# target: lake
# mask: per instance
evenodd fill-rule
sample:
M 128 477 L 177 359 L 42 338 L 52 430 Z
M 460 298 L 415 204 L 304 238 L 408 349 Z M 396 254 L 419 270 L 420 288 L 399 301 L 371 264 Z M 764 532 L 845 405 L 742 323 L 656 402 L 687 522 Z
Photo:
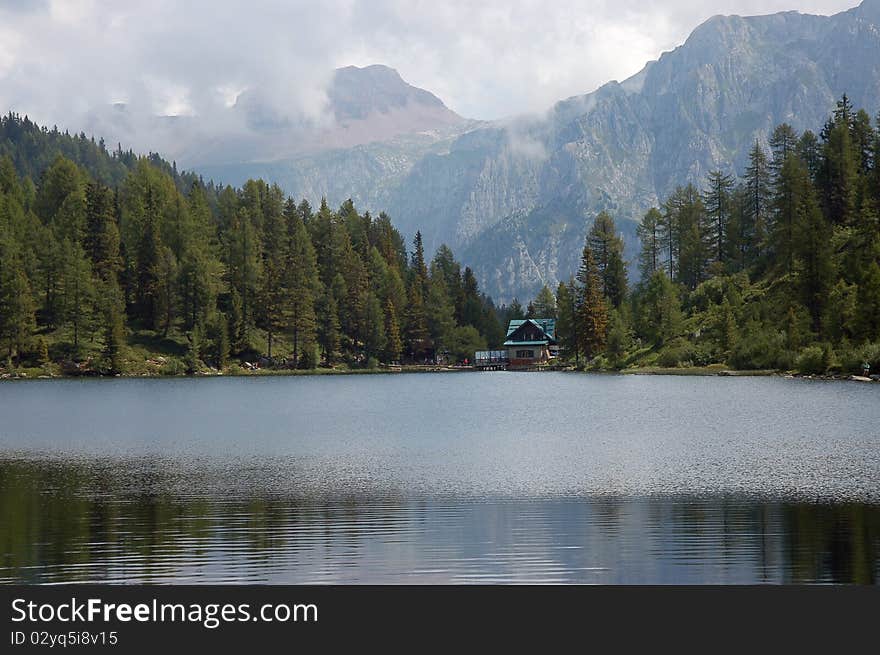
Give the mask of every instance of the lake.
M 33 380 L 0 384 L 0 582 L 308 583 L 849 583 L 878 584 L 880 573 L 880 385 L 767 378 L 645 376 L 498 372 L 341 376 L 156 379 Z

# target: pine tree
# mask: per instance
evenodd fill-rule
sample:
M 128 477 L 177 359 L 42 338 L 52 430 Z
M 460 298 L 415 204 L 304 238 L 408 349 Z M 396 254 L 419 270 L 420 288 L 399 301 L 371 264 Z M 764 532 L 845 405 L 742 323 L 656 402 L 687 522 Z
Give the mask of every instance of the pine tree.
M 365 303 L 365 314 L 366 324 L 364 338 L 364 350 L 368 363 L 370 359 L 378 359 L 381 355 L 386 346 L 387 341 L 385 331 L 385 317 L 379 300 L 374 293 L 368 293 Z
M 93 285 L 91 264 L 81 246 L 65 240 L 62 246 L 64 255 L 62 272 L 63 286 L 63 296 L 61 313 L 63 324 L 69 328 L 72 333 L 74 351 L 78 353 L 81 332 L 90 325 L 95 297 L 95 290 Z
M 152 191 L 148 190 L 147 200 L 145 208 L 143 232 L 140 236 L 137 253 L 136 266 L 136 292 L 137 314 L 140 318 L 146 321 L 151 328 L 157 328 L 159 323 L 157 298 L 159 294 L 159 283 L 157 276 L 160 266 L 161 251 L 162 247 L 159 229 L 159 219 Z
M 638 300 L 637 319 L 638 332 L 646 341 L 655 345 L 660 345 L 677 336 L 680 332 L 682 323 L 681 304 L 676 287 L 662 271 L 658 271 L 646 281 L 645 286 Z
M 711 226 L 710 239 L 712 255 L 716 261 L 724 263 L 726 252 L 725 246 L 728 238 L 728 226 L 731 214 L 731 204 L 730 195 L 734 184 L 732 176 L 725 174 L 719 170 L 709 172 L 707 183 L 707 189 L 704 194 L 703 199 Z
M 617 368 L 621 367 L 631 340 L 628 328 L 619 311 L 612 309 L 609 318 L 606 350 L 606 354 L 612 367 Z
M 588 244 L 592 251 L 600 278 L 603 295 L 608 299 L 612 306 L 619 307 L 627 292 L 626 268 L 623 259 L 623 242 L 616 233 L 616 229 L 613 219 L 607 212 L 602 211 L 597 215 L 588 237 Z
M 792 126 L 786 123 L 782 123 L 775 128 L 771 135 L 769 141 L 772 157 L 770 168 L 774 176 L 778 175 L 787 158 L 796 154 L 798 137 Z
M 332 287 L 324 288 L 319 296 L 316 304 L 317 322 L 316 336 L 325 362 L 329 365 L 334 364 L 336 354 L 340 347 L 338 307 Z
M 797 149 L 797 155 L 804 163 L 809 173 L 811 180 L 815 182 L 819 173 L 821 162 L 821 148 L 817 137 L 811 130 L 806 130 L 801 136 L 798 142 Z
M 103 320 L 104 344 L 103 353 L 106 369 L 112 374 L 124 373 L 126 368 L 124 356 L 126 340 L 125 332 L 123 299 L 121 291 L 115 281 L 111 280 L 102 284 L 101 292 Z
M 399 362 L 403 348 L 398 320 L 396 310 L 390 299 L 386 299 L 384 314 L 385 320 L 385 337 L 386 337 L 383 360 L 388 363 Z
M 812 328 L 814 332 L 821 334 L 822 328 L 822 319 L 828 293 L 833 284 L 834 272 L 828 245 L 831 239 L 831 230 L 821 211 L 815 192 L 812 187 L 805 167 L 801 163 L 799 173 L 800 179 L 798 183 L 800 187 L 797 211 L 795 236 L 793 245 L 794 255 L 798 259 L 799 277 L 803 305 L 808 309 L 812 318 Z
M 421 292 L 423 297 L 427 297 L 427 290 L 428 272 L 425 260 L 424 250 L 421 232 L 417 231 L 413 242 L 414 246 L 414 250 L 412 254 L 411 270 L 414 277 L 421 285 Z
M 773 246 L 767 249 L 772 253 L 780 267 L 787 273 L 793 272 L 795 257 L 795 233 L 799 220 L 798 214 L 808 190 L 808 174 L 803 164 L 795 156 L 790 156 L 783 165 L 774 182 L 774 198 L 773 202 L 774 218 L 770 242 Z
M 19 364 L 22 351 L 30 344 L 31 336 L 36 328 L 35 310 L 29 280 L 19 260 L 11 250 L 8 241 L 6 245 L 0 243 L 0 347 L 5 343 L 8 359 L 15 359 Z
M 550 288 L 545 284 L 539 292 L 532 304 L 535 317 L 540 318 L 556 318 L 557 312 L 556 298 Z
M 256 310 L 256 301 L 260 277 L 259 239 L 255 228 L 244 209 L 240 209 L 233 219 L 228 237 L 227 260 L 227 273 L 230 287 L 234 290 L 240 303 L 239 314 L 234 322 L 234 347 L 238 352 L 251 346 L 250 332 L 254 322 Z
M 115 279 L 122 267 L 120 252 L 120 235 L 116 219 L 114 196 L 109 188 L 99 183 L 88 183 L 86 191 L 85 232 L 84 247 L 92 263 L 96 275 L 103 280 Z
M 286 263 L 285 287 L 289 295 L 287 303 L 288 328 L 291 334 L 294 366 L 299 366 L 300 353 L 304 350 L 314 351 L 316 341 L 317 321 L 315 310 L 316 298 L 320 292 L 320 285 L 316 255 L 305 225 L 298 211 L 287 215 L 288 259 Z M 335 350 L 336 345 L 328 344 Z
M 521 304 L 516 297 L 514 297 L 507 309 L 507 316 L 508 320 L 520 320 L 525 318 L 525 312 L 523 309 Z
M 557 337 L 562 356 L 568 359 L 574 359 L 575 363 L 579 365 L 579 343 L 577 330 L 576 309 L 576 301 L 573 278 L 568 283 L 560 282 L 557 288 L 556 298 L 557 314 L 557 321 L 556 325 Z
M 156 288 L 155 298 L 156 328 L 161 323 L 163 337 L 167 337 L 174 321 L 177 309 L 178 271 L 177 261 L 171 248 L 164 246 L 160 249 L 159 256 L 154 275 Z
M 765 154 L 757 140 L 749 155 L 749 165 L 746 169 L 744 179 L 748 198 L 747 205 L 748 209 L 744 214 L 745 220 L 740 229 L 742 245 L 746 265 L 750 265 L 761 256 L 761 251 L 765 242 L 770 219 L 771 203 L 771 171 Z
M 277 186 L 266 193 L 262 203 L 263 217 L 263 230 L 262 261 L 259 288 L 260 307 L 258 312 L 259 324 L 266 332 L 268 358 L 272 358 L 273 339 L 287 325 L 287 297 L 291 291 L 288 287 L 289 280 L 286 272 L 290 270 L 289 261 L 290 257 L 289 252 L 290 243 L 287 234 L 286 220 L 282 213 L 282 197 Z M 294 360 L 298 357 L 295 344 L 294 349 Z
M 577 277 L 579 283 L 576 319 L 579 348 L 588 362 L 603 350 L 606 342 L 607 312 L 600 274 L 593 257 L 593 251 L 588 243 L 584 249 L 580 266 Z
M 858 155 L 856 146 L 853 142 L 847 109 L 839 109 L 839 115 L 833 122 L 828 124 L 823 132 L 825 139 L 823 146 L 823 157 L 818 176 L 819 186 L 821 191 L 823 207 L 826 215 L 833 224 L 849 226 L 854 225 L 858 183 Z
M 641 276 L 645 280 L 661 267 L 662 249 L 660 236 L 661 232 L 662 216 L 658 208 L 652 207 L 642 218 L 636 231 L 641 243 L 641 248 L 639 258 Z
M 427 317 L 422 291 L 422 287 L 416 274 L 409 290 L 408 305 L 406 315 L 406 328 L 405 333 L 406 349 L 414 360 L 424 356 L 425 351 L 430 347 Z
M 705 210 L 699 193 L 692 184 L 677 189 L 668 203 L 668 219 L 674 223 L 677 244 L 673 251 L 677 253 L 677 263 L 675 267 L 675 279 L 690 289 L 695 289 L 705 278 L 709 257 L 709 251 L 707 235 L 707 220 Z
M 429 293 L 426 304 L 426 310 L 429 332 L 434 345 L 435 351 L 441 351 L 447 347 L 448 339 L 456 325 L 454 316 L 455 308 L 450 298 L 442 275 L 438 275 L 429 281 Z

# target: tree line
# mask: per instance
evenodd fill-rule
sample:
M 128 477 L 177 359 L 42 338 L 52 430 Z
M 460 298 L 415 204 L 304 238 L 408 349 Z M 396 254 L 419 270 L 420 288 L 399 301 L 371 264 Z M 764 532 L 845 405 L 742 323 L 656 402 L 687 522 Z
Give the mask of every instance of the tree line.
M 647 210 L 639 225 L 641 282 L 629 289 L 622 244 L 610 215 L 599 213 L 587 238 L 578 275 L 558 285 L 554 310 L 564 357 L 602 367 L 647 364 L 669 366 L 718 363 L 753 369 L 797 369 L 813 373 L 838 369 L 861 370 L 863 362 L 880 368 L 880 127 L 880 115 L 875 126 L 865 110 L 855 111 L 845 95 L 818 135 L 808 130 L 799 135 L 789 124 L 778 125 L 769 136 L 769 153 L 756 141 L 749 154 L 748 165 L 738 179 L 721 169 L 710 172 L 701 190 L 692 184 L 677 187 L 661 205 Z M 553 294 L 545 287 L 539 296 L 546 301 Z
M 282 368 L 310 368 L 342 364 L 370 367 L 383 363 L 460 360 L 474 356 L 472 351 L 501 343 L 506 315 L 481 293 L 472 269 L 460 265 L 446 245 L 427 261 L 420 234 L 416 234 L 411 251 L 386 214 L 359 213 L 350 200 L 334 211 L 324 202 L 316 209 L 287 197 L 278 186 L 252 179 L 239 188 L 221 187 L 178 171 L 157 156 L 137 157 L 120 149 L 110 154 L 102 142 L 42 129 L 16 115 L 3 118 L 0 164 L 0 343 L 8 367 L 64 362 L 67 366 L 107 373 L 127 372 L 144 359 L 163 352 L 167 372 L 194 371 L 207 366 L 223 369 L 233 357 Z M 47 161 L 47 151 L 55 154 L 35 180 L 30 175 Z

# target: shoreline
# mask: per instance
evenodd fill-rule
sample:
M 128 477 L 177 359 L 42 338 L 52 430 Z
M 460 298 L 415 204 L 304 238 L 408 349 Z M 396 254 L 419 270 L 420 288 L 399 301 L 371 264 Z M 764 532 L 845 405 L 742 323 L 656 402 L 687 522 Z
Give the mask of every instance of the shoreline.
M 29 369 L 19 372 L 0 372 L 0 382 L 28 380 L 123 379 L 177 379 L 259 377 L 336 376 L 444 373 L 482 373 L 495 371 L 484 371 L 467 366 L 423 365 L 403 365 L 399 366 L 368 369 L 325 368 L 307 369 L 268 369 L 233 367 L 224 372 L 214 370 L 197 372 L 192 374 L 134 373 L 107 375 L 89 371 L 77 374 L 50 372 L 39 369 Z M 738 370 L 726 368 L 722 365 L 679 368 L 646 366 L 616 370 L 608 369 L 582 370 L 570 366 L 523 370 L 504 371 L 510 373 L 533 372 L 550 372 L 577 373 L 591 375 L 669 376 L 680 377 L 775 377 L 806 380 L 860 382 L 864 383 L 880 382 L 879 375 L 872 378 L 847 374 L 834 374 L 818 375 L 768 369 L 762 370 Z

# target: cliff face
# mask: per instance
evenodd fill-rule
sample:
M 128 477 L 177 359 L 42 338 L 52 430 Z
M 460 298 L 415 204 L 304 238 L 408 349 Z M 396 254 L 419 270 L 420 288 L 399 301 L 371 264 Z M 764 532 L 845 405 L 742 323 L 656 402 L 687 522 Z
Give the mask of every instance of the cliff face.
M 684 43 L 624 82 L 611 82 L 592 93 L 558 102 L 546 115 L 489 124 L 470 122 L 451 114 L 434 96 L 417 94 L 420 111 L 434 112 L 432 120 L 390 137 L 267 163 L 200 168 L 206 173 L 232 183 L 257 174 L 278 182 L 291 194 L 317 200 L 324 194 L 333 205 L 351 196 L 360 207 L 387 210 L 399 228 L 409 235 L 421 228 L 429 250 L 446 241 L 475 270 L 484 289 L 500 301 L 531 298 L 544 283 L 552 285 L 574 272 L 585 234 L 596 212 L 607 208 L 617 219 L 631 258 L 637 251 L 634 225 L 643 212 L 683 182 L 701 183 L 712 168 L 740 174 L 755 138 L 764 143 L 775 125 L 786 121 L 799 130 L 820 128 L 843 92 L 873 114 L 880 110 L 880 0 L 866 0 L 860 7 L 829 17 L 804 15 L 794 12 L 754 17 L 714 17 L 696 29 Z M 392 107 L 373 107 L 375 116 Z M 396 106 L 413 106 L 410 97 Z M 351 121 L 365 120 L 349 111 Z
M 684 182 L 702 183 L 709 171 L 716 168 L 741 175 L 755 138 L 765 144 L 772 127 L 786 121 L 798 130 L 819 129 L 843 93 L 875 115 L 880 108 L 880 0 L 871 0 L 852 10 L 828 18 L 791 12 L 761 17 L 715 17 L 698 27 L 682 46 L 663 56 L 623 83 L 611 82 L 593 93 L 559 102 L 545 118 L 505 128 L 508 148 L 486 158 L 480 175 L 469 183 L 458 226 L 473 225 L 472 207 L 489 208 L 480 215 L 482 230 L 448 233 L 446 238 L 464 248 L 463 261 L 474 266 L 487 291 L 501 300 L 532 297 L 544 282 L 552 286 L 575 271 L 586 231 L 598 210 L 607 209 L 615 216 L 626 241 L 628 257 L 636 257 L 635 224 L 643 212 Z M 491 211 L 513 196 L 516 185 L 522 204 L 508 212 Z M 516 159 L 515 144 L 524 142 L 541 157 Z M 395 213 L 404 229 L 430 218 Z M 513 156 L 521 167 L 498 165 Z M 404 185 L 398 193 L 410 193 Z

